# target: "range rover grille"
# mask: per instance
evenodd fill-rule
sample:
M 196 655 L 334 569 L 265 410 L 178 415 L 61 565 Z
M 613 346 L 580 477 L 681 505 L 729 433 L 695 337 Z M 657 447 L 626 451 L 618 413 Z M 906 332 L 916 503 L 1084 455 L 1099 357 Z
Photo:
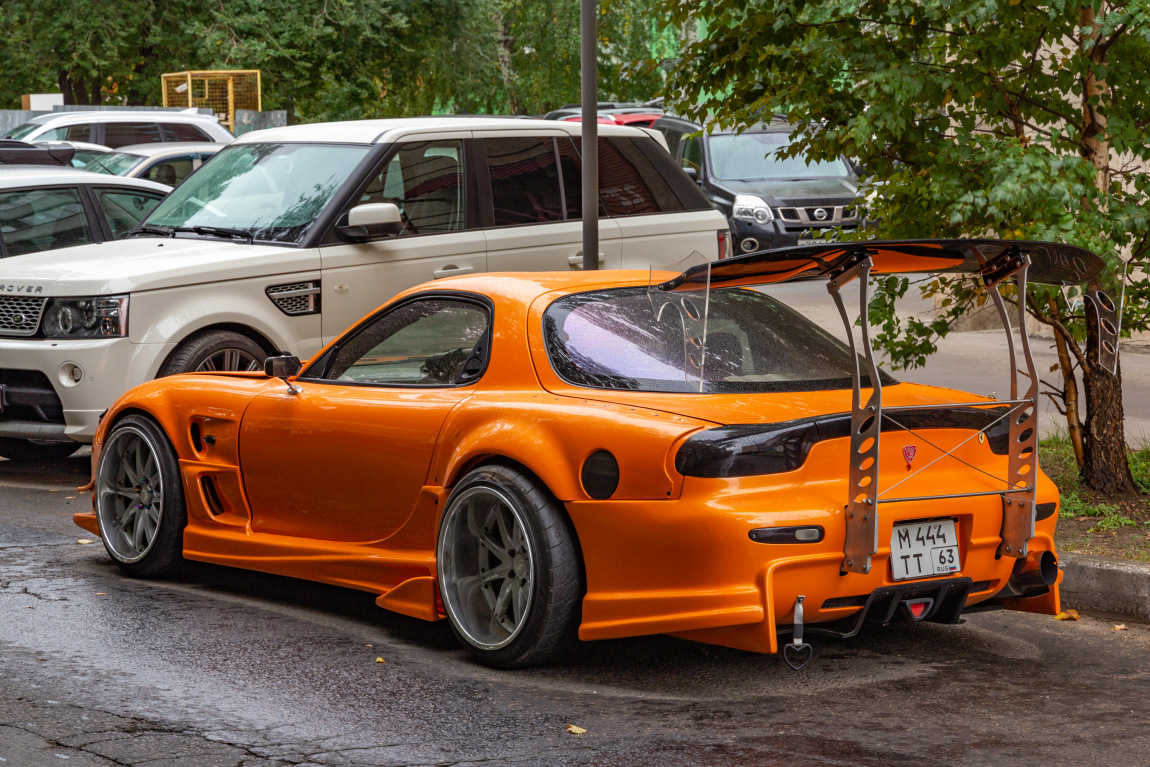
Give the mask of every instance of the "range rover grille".
M 320 313 L 320 298 L 321 284 L 319 280 L 267 287 L 266 294 L 281 311 L 290 316 L 313 314 Z
M 41 315 L 47 300 L 47 298 L 5 295 L 0 297 L 0 334 L 15 336 L 30 336 L 35 333 L 39 325 Z

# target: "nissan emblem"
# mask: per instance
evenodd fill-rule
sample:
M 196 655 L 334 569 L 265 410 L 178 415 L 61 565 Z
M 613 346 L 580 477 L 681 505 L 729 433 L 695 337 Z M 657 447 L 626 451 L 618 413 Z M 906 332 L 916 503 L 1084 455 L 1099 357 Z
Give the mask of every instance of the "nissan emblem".
M 829 214 L 825 208 L 818 208 L 814 210 L 813 215 L 816 220 L 821 221 L 825 220 Z

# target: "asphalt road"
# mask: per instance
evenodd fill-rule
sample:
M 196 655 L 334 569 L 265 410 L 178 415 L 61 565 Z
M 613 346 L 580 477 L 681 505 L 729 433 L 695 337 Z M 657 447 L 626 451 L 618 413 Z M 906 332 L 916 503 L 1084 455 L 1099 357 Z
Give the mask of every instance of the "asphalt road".
M 0 766 L 116 764 L 201 767 L 277 764 L 344 765 L 512 764 L 519 765 L 740 765 L 1013 765 L 1150 764 L 1150 626 L 1130 623 L 1127 631 L 1113 631 L 1114 620 L 1087 616 L 1077 623 L 1007 612 L 977 614 L 958 627 L 921 624 L 870 630 L 847 642 L 815 637 L 817 657 L 804 672 L 790 672 L 777 657 L 747 654 L 664 637 L 584 644 L 560 667 L 500 673 L 474 664 L 455 645 L 445 624 L 428 624 L 377 610 L 371 595 L 205 565 L 180 582 L 128 580 L 114 568 L 99 542 L 81 546 L 69 516 L 89 500 L 72 489 L 86 480 L 85 460 L 78 457 L 63 467 L 26 472 L 0 461 Z M 567 733 L 568 723 L 587 729 L 582 736 Z

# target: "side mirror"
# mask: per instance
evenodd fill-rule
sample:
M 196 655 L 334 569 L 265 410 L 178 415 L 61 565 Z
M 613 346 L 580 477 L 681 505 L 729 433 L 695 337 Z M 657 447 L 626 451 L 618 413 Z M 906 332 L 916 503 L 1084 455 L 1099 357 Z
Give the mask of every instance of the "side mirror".
M 349 212 L 346 223 L 336 226 L 336 233 L 342 238 L 350 242 L 367 242 L 393 236 L 402 231 L 403 221 L 398 207 L 391 203 L 371 203 L 354 206 Z
M 699 183 L 698 171 L 694 168 L 683 168 L 684 173 L 694 182 L 697 184 Z
M 299 373 L 302 367 L 300 360 L 296 356 L 290 355 L 278 355 L 266 358 L 264 362 L 264 373 L 269 377 L 285 379 L 292 377 Z

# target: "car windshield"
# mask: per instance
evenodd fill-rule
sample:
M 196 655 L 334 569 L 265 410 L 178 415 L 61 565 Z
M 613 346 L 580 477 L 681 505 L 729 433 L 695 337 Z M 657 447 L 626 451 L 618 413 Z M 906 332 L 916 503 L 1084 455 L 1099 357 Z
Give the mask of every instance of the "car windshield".
M 290 243 L 299 242 L 322 210 L 368 152 L 371 147 L 358 145 L 291 144 L 255 143 L 234 145 L 223 150 L 172 192 L 147 219 L 146 225 L 161 227 L 218 227 L 243 230 L 259 240 Z
M 701 316 L 700 307 L 689 304 L 705 301 L 705 294 L 674 294 L 674 301 L 657 310 L 646 288 L 621 288 L 570 295 L 557 300 L 545 311 L 543 328 L 548 352 L 556 372 L 568 382 L 585 387 L 656 392 L 757 393 L 849 389 L 852 385 L 852 359 L 848 347 L 792 309 L 764 293 L 744 288 L 711 289 L 707 310 L 705 340 L 686 330 L 683 315 Z M 689 361 L 693 355 L 702 360 L 701 387 L 699 370 Z M 897 383 L 882 373 L 883 385 Z M 869 378 L 864 375 L 863 386 L 869 386 Z
M 29 122 L 18 126 L 7 131 L 2 137 L 8 139 L 22 139 L 30 134 L 42 126 L 36 123 Z
M 805 157 L 781 158 L 777 152 L 789 145 L 789 136 L 784 133 L 744 133 L 739 135 L 712 135 L 709 139 L 713 175 L 720 180 L 741 181 L 805 179 L 826 178 L 846 178 L 851 174 L 847 165 L 843 160 L 808 162 Z
M 125 175 L 133 168 L 145 159 L 143 156 L 119 152 L 106 152 L 94 156 L 83 166 L 85 170 L 119 176 Z M 77 152 L 78 157 L 81 152 Z

